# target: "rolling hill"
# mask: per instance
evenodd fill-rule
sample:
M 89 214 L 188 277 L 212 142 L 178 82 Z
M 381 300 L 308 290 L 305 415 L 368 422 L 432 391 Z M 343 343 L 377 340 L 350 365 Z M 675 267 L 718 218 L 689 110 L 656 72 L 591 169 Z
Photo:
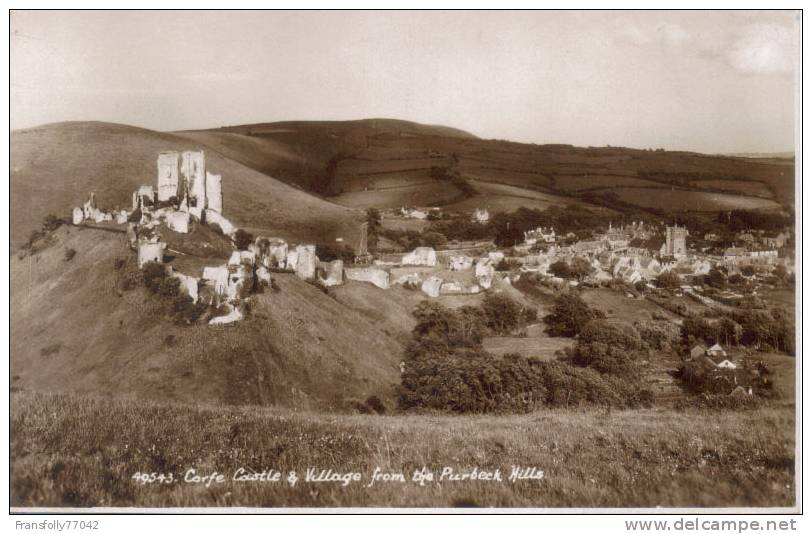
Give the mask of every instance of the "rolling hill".
M 253 169 L 354 208 L 442 205 L 451 210 L 468 210 L 475 206 L 489 205 L 493 211 L 508 211 L 522 205 L 540 208 L 553 204 L 582 203 L 605 206 L 610 203 L 666 211 L 713 211 L 735 209 L 782 209 L 794 204 L 794 158 L 756 158 L 616 147 L 576 147 L 569 145 L 540 145 L 481 139 L 458 130 L 383 119 L 338 122 L 286 122 L 244 125 L 175 134 L 214 149 Z M 492 186 L 483 191 L 482 183 L 514 188 L 495 191 Z M 436 169 L 447 171 L 445 179 Z M 474 187 L 460 187 L 461 181 Z M 620 187 L 620 196 L 611 196 Z

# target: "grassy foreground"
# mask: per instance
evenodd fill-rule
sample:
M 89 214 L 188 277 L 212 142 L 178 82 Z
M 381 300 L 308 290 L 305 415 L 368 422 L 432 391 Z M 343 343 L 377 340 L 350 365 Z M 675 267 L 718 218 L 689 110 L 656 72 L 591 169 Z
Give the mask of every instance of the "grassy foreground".
M 766 408 L 745 412 L 712 412 L 661 410 L 548 410 L 520 416 L 340 415 L 301 413 L 264 408 L 220 408 L 152 404 L 63 395 L 22 392 L 12 394 L 11 425 L 11 506 L 137 506 L 160 507 L 211 506 L 387 507 L 468 506 L 531 507 L 777 506 L 794 506 L 794 415 L 791 408 Z M 502 481 L 438 481 L 444 466 L 463 474 L 475 467 L 489 472 L 501 468 Z M 305 482 L 307 468 L 360 473 L 361 480 L 343 485 L 339 482 Z M 258 472 L 272 468 L 282 472 L 280 482 L 235 482 L 231 477 L 239 467 Z M 509 481 L 512 464 L 544 470 L 544 479 Z M 184 482 L 184 474 L 193 467 L 200 476 L 216 471 L 224 475 L 224 482 Z M 141 483 L 131 478 L 136 472 L 173 474 L 173 483 Z M 375 468 L 405 474 L 405 482 L 379 481 L 367 488 Z M 435 472 L 434 482 L 412 482 L 412 473 L 424 466 Z M 293 488 L 287 481 L 289 471 L 296 470 L 299 479 Z

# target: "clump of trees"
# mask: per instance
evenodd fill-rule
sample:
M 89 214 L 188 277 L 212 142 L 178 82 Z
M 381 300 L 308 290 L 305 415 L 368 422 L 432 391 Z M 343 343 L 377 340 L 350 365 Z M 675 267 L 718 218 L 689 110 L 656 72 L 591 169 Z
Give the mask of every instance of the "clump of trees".
M 547 331 L 549 335 L 556 337 L 574 337 L 578 335 L 587 323 L 594 319 L 604 319 L 605 315 L 602 311 L 591 308 L 575 293 L 565 293 L 556 297 L 555 303 L 552 312 L 543 319 L 547 326 Z
M 680 287 L 681 283 L 680 277 L 675 273 L 671 271 L 665 271 L 659 275 L 657 279 L 657 283 L 658 287 L 671 290 L 677 289 Z
M 550 273 L 560 278 L 569 279 L 574 279 L 582 281 L 593 273 L 594 269 L 587 259 L 580 257 L 574 257 L 569 263 L 564 260 L 559 260 L 550 265 L 548 269 Z
M 582 404 L 597 404 L 617 406 L 634 406 L 651 403 L 653 396 L 634 379 L 613 369 L 603 372 L 601 365 L 584 362 L 580 365 L 565 361 L 544 361 L 511 353 L 500 357 L 488 353 L 481 347 L 484 337 L 512 331 L 537 317 L 506 296 L 497 294 L 487 297 L 482 305 L 449 309 L 435 303 L 423 302 L 413 312 L 417 322 L 405 354 L 406 365 L 399 390 L 399 405 L 401 409 L 424 409 L 460 412 L 525 412 L 544 406 L 574 406 Z M 604 324 L 595 324 L 588 329 L 584 346 L 598 345 L 602 342 L 619 343 L 623 347 L 636 347 L 644 344 L 633 330 L 604 331 Z

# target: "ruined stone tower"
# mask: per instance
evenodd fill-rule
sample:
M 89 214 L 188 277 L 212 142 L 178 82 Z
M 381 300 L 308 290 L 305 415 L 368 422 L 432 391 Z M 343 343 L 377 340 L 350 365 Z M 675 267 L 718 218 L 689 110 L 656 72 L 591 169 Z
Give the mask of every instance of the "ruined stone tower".
M 180 187 L 178 170 L 179 164 L 179 154 L 174 151 L 169 152 L 163 152 L 159 154 L 157 162 L 158 168 L 158 201 L 164 202 L 175 196 L 177 199 L 180 195 Z
M 206 208 L 215 212 L 222 213 L 223 207 L 222 180 L 221 175 L 207 172 L 205 174 L 205 188 Z
M 199 219 L 203 211 L 206 207 L 206 196 L 207 198 L 206 183 L 205 156 L 203 151 L 184 151 L 182 155 L 181 174 L 183 181 L 186 210 Z

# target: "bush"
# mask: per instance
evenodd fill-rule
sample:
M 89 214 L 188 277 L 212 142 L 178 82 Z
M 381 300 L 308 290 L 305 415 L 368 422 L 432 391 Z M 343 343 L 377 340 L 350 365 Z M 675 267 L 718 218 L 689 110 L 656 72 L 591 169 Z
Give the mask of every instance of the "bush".
M 189 295 L 179 294 L 173 298 L 173 311 L 177 322 L 181 323 L 190 324 L 197 322 L 200 317 L 206 312 L 208 306 L 201 301 L 195 303 Z
M 254 242 L 254 236 L 245 230 L 240 228 L 235 231 L 234 236 L 234 241 L 235 247 L 239 250 L 247 250 L 249 246 Z
M 366 405 L 377 414 L 382 415 L 386 413 L 386 407 L 379 397 L 374 395 L 367 398 L 365 402 Z
M 65 250 L 64 256 L 64 260 L 66 261 L 70 261 L 74 258 L 76 254 L 76 250 L 72 248 L 69 248 Z
M 54 231 L 64 224 L 66 222 L 52 214 L 50 214 L 45 217 L 42 226 L 43 231 L 48 232 Z

